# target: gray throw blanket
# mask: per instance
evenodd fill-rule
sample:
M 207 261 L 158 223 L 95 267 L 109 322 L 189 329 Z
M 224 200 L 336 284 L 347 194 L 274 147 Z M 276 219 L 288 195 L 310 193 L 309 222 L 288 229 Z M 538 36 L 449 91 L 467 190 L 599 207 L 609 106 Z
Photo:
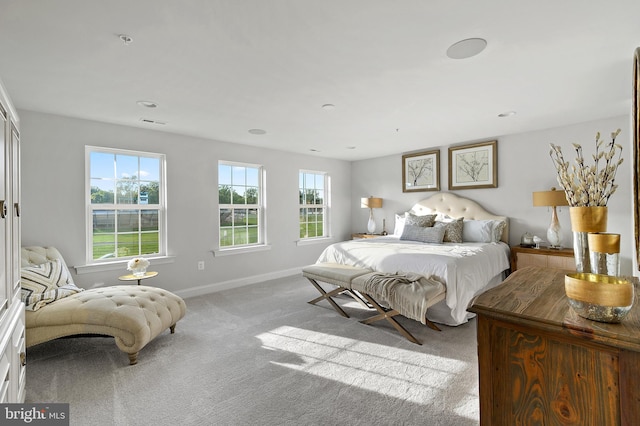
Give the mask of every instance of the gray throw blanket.
M 373 297 L 377 302 L 387 304 L 390 308 L 394 309 L 404 316 L 419 321 L 426 325 L 426 316 L 427 308 L 433 304 L 432 299 L 445 291 L 445 286 L 437 280 L 413 273 L 398 273 L 394 274 L 384 273 L 373 273 L 363 284 L 361 289 L 357 289 Z

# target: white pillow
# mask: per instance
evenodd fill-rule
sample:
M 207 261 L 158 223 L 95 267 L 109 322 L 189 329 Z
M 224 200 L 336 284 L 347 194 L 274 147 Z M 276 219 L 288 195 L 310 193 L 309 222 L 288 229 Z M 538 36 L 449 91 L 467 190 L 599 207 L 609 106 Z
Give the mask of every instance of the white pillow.
M 395 214 L 395 222 L 393 235 L 396 236 L 400 237 L 402 234 L 405 224 L 405 213 L 401 214 L 403 215 Z
M 464 220 L 463 235 L 463 242 L 481 242 L 485 243 L 498 242 L 501 240 L 502 233 L 507 223 L 503 221 L 493 220 Z

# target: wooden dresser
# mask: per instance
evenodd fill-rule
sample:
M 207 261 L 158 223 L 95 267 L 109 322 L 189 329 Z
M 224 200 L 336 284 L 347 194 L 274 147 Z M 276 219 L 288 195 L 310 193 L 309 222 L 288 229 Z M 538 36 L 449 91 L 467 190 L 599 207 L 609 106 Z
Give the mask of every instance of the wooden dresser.
M 511 249 L 511 261 L 512 271 L 528 266 L 537 266 L 561 269 L 575 271 L 575 263 L 574 252 L 572 248 L 553 249 L 542 247 L 538 249 L 519 246 L 513 246 Z
M 637 278 L 635 282 L 635 300 L 633 309 L 621 324 L 610 324 L 591 321 L 578 316 L 569 306 L 564 290 L 564 271 L 539 267 L 525 267 L 510 275 L 503 284 L 480 295 L 469 310 L 477 314 L 480 406 L 481 425 L 636 425 L 640 424 L 640 298 Z

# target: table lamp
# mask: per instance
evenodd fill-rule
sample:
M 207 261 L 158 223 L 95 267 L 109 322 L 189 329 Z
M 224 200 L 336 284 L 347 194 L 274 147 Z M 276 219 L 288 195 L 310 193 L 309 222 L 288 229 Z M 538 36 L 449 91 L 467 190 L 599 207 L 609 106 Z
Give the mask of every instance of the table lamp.
M 370 213 L 367 228 L 369 234 L 375 233 L 376 224 L 373 215 L 373 208 L 381 208 L 383 204 L 382 198 L 376 198 L 372 196 L 366 198 L 361 198 L 361 208 L 370 208 Z
M 533 192 L 533 206 L 544 206 L 552 208 L 552 216 L 550 225 L 547 231 L 547 239 L 550 245 L 549 248 L 557 249 L 561 248 L 562 237 L 561 228 L 558 220 L 556 208 L 558 206 L 568 206 L 569 204 L 566 198 L 565 191 L 553 188 L 549 191 Z

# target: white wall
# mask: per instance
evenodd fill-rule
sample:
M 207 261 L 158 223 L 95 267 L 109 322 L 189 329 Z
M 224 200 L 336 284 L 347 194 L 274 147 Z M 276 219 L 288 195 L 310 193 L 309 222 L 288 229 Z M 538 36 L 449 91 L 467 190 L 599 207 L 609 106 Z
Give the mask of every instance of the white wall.
M 583 146 L 586 160 L 594 151 L 595 134 L 600 131 L 606 142 L 610 140 L 609 134 L 619 128 L 623 130 L 617 141 L 623 148 L 624 163 L 619 167 L 616 181 L 620 186 L 608 203 L 608 232 L 621 233 L 621 273 L 630 275 L 635 251 L 633 238 L 632 189 L 632 137 L 630 116 L 622 116 L 564 127 L 500 137 L 498 138 L 498 188 L 452 191 L 459 195 L 473 199 L 493 213 L 510 217 L 510 244 L 519 244 L 522 234 L 527 231 L 546 239 L 546 230 L 550 224 L 551 212 L 546 208 L 532 206 L 532 192 L 548 190 L 553 186 L 558 187 L 555 170 L 549 155 L 549 143 L 562 146 L 565 159 L 572 161 L 576 157 L 571 143 L 579 143 Z M 354 162 L 352 166 L 352 228 L 354 232 L 365 232 L 369 210 L 360 208 L 359 199 L 371 195 L 384 198 L 383 208 L 374 210 L 378 230 L 382 230 L 382 218 L 386 219 L 386 228 L 389 233 L 393 232 L 394 214 L 406 211 L 419 200 L 430 196 L 432 192 L 402 193 L 402 153 L 391 156 Z M 440 151 L 440 167 L 441 191 L 448 191 L 448 146 L 441 146 Z M 572 247 L 572 239 L 568 208 L 562 208 L 558 215 L 563 231 L 563 246 Z M 478 141 L 461 141 L 462 144 Z
M 175 263 L 154 265 L 153 269 L 161 273 L 148 282 L 186 296 L 290 274 L 307 264 L 313 263 L 327 243 L 298 246 L 298 169 L 326 171 L 332 178 L 332 232 L 336 240 L 347 239 L 351 230 L 350 218 L 351 200 L 351 163 L 308 155 L 301 155 L 129 127 L 20 110 L 22 150 L 22 241 L 24 246 L 33 245 L 57 246 L 69 265 L 77 266 L 85 264 L 85 208 L 84 203 L 85 145 L 90 145 L 164 153 L 167 159 L 168 253 L 175 256 Z M 268 240 L 272 250 L 214 258 L 212 251 L 217 245 L 217 166 L 218 160 L 245 162 L 264 165 L 267 173 L 267 208 Z M 108 285 L 122 284 L 116 278 L 128 272 L 124 265 L 121 270 L 74 275 L 76 282 L 87 289 L 101 283 Z M 205 271 L 197 271 L 197 260 L 206 260 Z

